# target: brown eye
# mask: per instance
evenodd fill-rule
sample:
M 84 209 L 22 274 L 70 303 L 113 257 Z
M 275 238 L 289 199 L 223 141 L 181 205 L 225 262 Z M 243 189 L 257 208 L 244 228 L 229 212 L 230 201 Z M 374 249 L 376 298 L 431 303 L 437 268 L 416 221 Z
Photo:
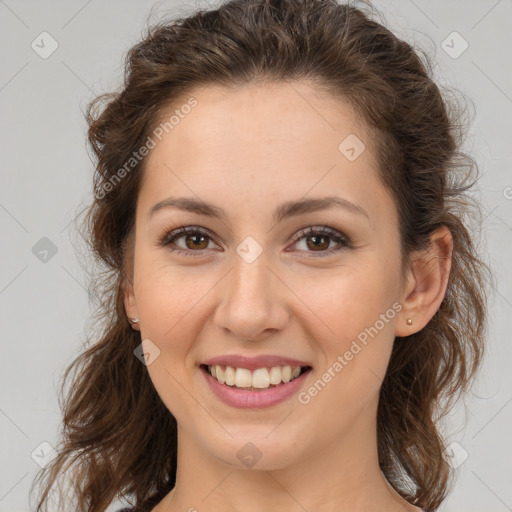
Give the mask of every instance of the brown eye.
M 337 231 L 327 227 L 310 227 L 301 231 L 295 236 L 296 243 L 293 245 L 296 245 L 304 240 L 304 243 L 306 250 L 300 252 L 313 253 L 318 253 L 318 256 L 330 255 L 344 249 L 352 247 L 350 240 L 348 238 Z M 330 246 L 331 242 L 335 242 L 334 247 Z M 339 247 L 335 247 L 337 243 Z
M 312 241 L 312 244 L 307 243 L 308 247 L 314 249 L 312 250 L 321 249 L 326 249 L 330 246 L 329 239 L 331 237 L 324 235 L 312 235 L 305 238 L 308 240 Z
M 198 228 L 190 227 L 182 227 L 168 233 L 159 241 L 157 245 L 168 248 L 172 252 L 189 256 L 200 256 L 204 250 L 208 248 L 208 245 L 211 240 L 209 234 Z M 181 239 L 184 239 L 184 245 L 178 245 L 176 242 Z
M 341 250 L 353 247 L 350 240 L 339 232 L 329 227 L 311 227 L 301 230 L 295 237 L 295 246 L 304 240 L 305 250 L 300 248 L 299 252 L 303 252 L 312 256 L 326 256 L 331 255 Z M 212 237 L 206 232 L 199 228 L 193 227 L 182 227 L 167 233 L 156 245 L 168 248 L 170 252 L 174 252 L 188 256 L 202 256 L 204 250 L 208 249 L 209 242 L 212 241 Z M 179 245 L 175 242 L 183 238 L 185 240 L 184 245 Z
M 178 238 L 184 237 L 186 241 L 187 248 L 194 249 L 206 249 L 208 245 L 208 237 L 198 233 L 196 234 L 192 234 L 182 235 Z M 206 244 L 204 243 L 206 239 Z

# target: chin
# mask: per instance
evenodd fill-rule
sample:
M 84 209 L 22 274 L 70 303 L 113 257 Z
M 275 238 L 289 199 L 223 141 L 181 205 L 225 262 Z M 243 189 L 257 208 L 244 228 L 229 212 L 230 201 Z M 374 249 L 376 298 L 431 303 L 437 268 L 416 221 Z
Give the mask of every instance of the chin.
M 214 458 L 231 467 L 242 469 L 262 470 L 262 471 L 283 469 L 295 463 L 299 454 L 296 447 L 300 444 L 294 441 L 286 432 L 278 434 L 279 426 L 273 433 L 271 428 L 261 428 L 259 432 L 254 426 L 250 429 L 252 433 L 248 433 L 246 429 L 241 428 L 239 432 L 227 429 L 234 437 L 230 437 L 228 433 L 221 439 L 208 439 L 203 445 Z

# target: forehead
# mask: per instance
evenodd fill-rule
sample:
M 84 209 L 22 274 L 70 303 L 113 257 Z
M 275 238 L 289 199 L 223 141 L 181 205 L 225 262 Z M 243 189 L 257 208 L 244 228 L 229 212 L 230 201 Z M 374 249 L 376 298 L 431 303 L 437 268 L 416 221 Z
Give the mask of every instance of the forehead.
M 175 113 L 173 127 L 164 133 L 146 159 L 141 194 L 157 201 L 169 195 L 193 195 L 214 201 L 216 194 L 227 194 L 256 206 L 256 197 L 260 196 L 260 207 L 270 200 L 299 198 L 310 192 L 314 195 L 332 194 L 336 190 L 356 202 L 366 203 L 369 211 L 377 204 L 375 195 L 384 194 L 376 172 L 377 163 L 367 131 L 348 103 L 317 91 L 310 85 L 301 82 L 248 84 L 234 89 L 217 86 L 209 86 L 196 89 L 162 115 L 163 124 Z M 180 110 L 190 97 L 194 99 L 195 107 Z
M 222 143 L 233 146 L 235 142 L 252 141 L 253 145 L 270 140 L 280 140 L 289 144 L 295 142 L 299 146 L 306 140 L 320 139 L 326 141 L 322 146 L 322 151 L 329 145 L 337 152 L 340 138 L 352 133 L 357 133 L 361 139 L 369 140 L 366 134 L 366 126 L 359 122 L 355 112 L 349 103 L 320 90 L 309 82 L 287 81 L 289 82 L 263 82 L 246 84 L 227 88 L 219 85 L 209 85 L 194 89 L 188 94 L 173 102 L 173 106 L 162 112 L 160 122 L 161 126 L 173 116 L 173 127 L 166 132 L 172 132 L 175 150 L 179 150 L 183 143 L 200 143 L 199 150 L 203 147 L 213 146 L 217 147 Z M 192 97 L 195 103 L 193 108 L 187 107 Z M 186 113 L 177 116 L 172 114 L 182 111 Z

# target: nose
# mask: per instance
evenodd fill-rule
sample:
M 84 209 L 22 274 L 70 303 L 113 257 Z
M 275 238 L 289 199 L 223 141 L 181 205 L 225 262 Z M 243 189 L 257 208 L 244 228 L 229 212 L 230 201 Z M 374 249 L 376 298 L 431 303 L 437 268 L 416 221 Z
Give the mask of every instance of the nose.
M 219 294 L 219 302 L 214 317 L 214 324 L 223 331 L 228 332 L 236 339 L 255 340 L 264 337 L 284 328 L 289 320 L 289 309 L 286 302 L 287 292 L 291 293 L 285 285 L 279 278 L 275 270 L 270 268 L 266 259 L 263 254 L 250 264 L 241 257 L 236 256 L 232 268 L 225 277 L 223 285 L 216 287 Z

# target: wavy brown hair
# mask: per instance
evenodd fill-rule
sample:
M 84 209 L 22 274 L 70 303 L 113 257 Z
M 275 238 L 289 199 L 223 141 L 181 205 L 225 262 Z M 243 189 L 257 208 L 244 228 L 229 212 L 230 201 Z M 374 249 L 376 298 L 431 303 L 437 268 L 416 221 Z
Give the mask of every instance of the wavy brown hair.
M 444 301 L 429 323 L 420 331 L 406 338 L 396 337 L 387 373 L 381 386 L 378 413 L 378 452 L 381 469 L 394 489 L 405 499 L 430 512 L 437 509 L 450 491 L 452 471 L 443 457 L 445 443 L 437 424 L 469 387 L 483 357 L 489 266 L 478 256 L 470 221 L 480 216 L 480 208 L 468 193 L 478 179 L 478 165 L 461 148 L 468 125 L 465 111 L 445 87 L 443 94 L 432 79 L 432 65 L 427 54 L 396 37 L 368 0 L 357 7 L 332 0 L 232 0 L 212 10 L 199 10 L 186 17 L 161 21 L 147 28 L 147 34 L 128 52 L 122 90 L 97 97 L 87 106 L 88 138 L 96 163 L 93 203 L 88 208 L 81 228 L 100 268 L 92 282 L 99 302 L 94 318 L 99 331 L 88 338 L 89 345 L 66 369 L 58 398 L 63 410 L 62 438 L 54 461 L 38 474 L 33 484 L 41 484 L 36 511 L 46 510 L 55 485 L 64 494 L 61 477 L 68 477 L 67 488 L 75 511 L 102 512 L 115 498 L 125 498 L 140 510 L 150 510 L 174 487 L 176 475 L 177 434 L 176 421 L 156 393 L 146 369 L 134 355 L 134 350 L 141 342 L 140 332 L 132 329 L 124 310 L 123 293 L 130 263 L 136 202 L 145 160 L 139 162 L 107 191 L 116 174 L 145 142 L 164 115 L 197 88 L 214 84 L 232 88 L 254 81 L 303 81 L 350 104 L 371 135 L 369 143 L 379 161 L 378 176 L 391 193 L 399 214 L 403 276 L 411 267 L 410 252 L 429 247 L 429 235 L 442 224 L 448 226 L 453 236 L 452 266 Z M 71 384 L 63 399 L 63 391 L 72 373 Z

